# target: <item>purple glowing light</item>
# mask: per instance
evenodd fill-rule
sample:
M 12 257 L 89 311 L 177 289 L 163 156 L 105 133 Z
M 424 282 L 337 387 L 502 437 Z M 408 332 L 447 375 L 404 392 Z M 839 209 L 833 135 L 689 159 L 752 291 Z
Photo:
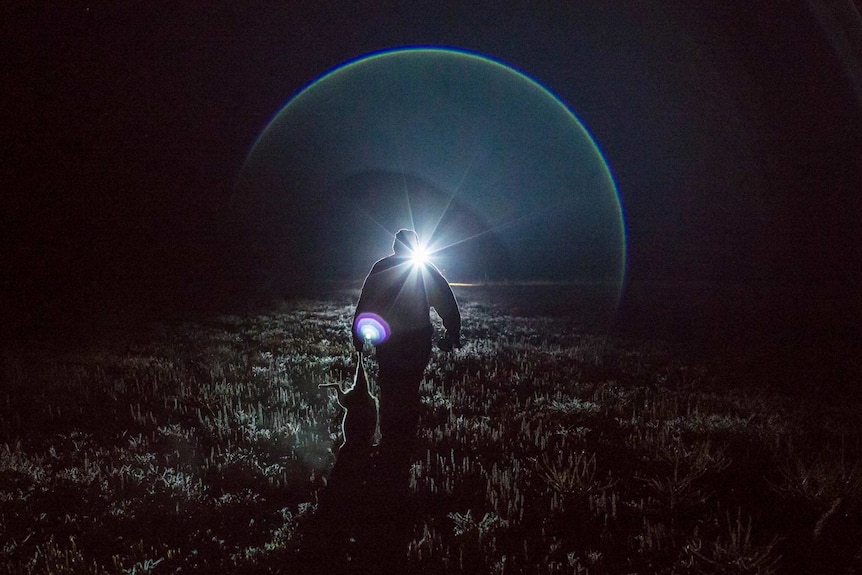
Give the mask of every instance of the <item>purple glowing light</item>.
M 367 312 L 359 315 L 356 320 L 354 325 L 354 329 L 357 334 L 363 341 L 367 341 L 374 345 L 377 345 L 385 341 L 390 335 L 390 330 L 389 326 L 385 320 L 377 314 Z

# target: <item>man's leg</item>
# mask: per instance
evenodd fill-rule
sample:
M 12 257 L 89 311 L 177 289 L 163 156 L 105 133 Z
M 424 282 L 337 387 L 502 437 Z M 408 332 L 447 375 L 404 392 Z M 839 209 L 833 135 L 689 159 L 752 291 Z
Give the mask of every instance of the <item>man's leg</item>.
M 381 436 L 381 451 L 395 463 L 409 466 L 415 441 L 420 406 L 419 387 L 430 357 L 431 347 L 430 332 L 405 340 L 392 342 L 391 346 L 382 346 L 378 350 L 380 401 L 379 411 Z
M 407 548 L 412 535 L 413 519 L 409 512 L 409 471 L 413 459 L 419 413 L 419 386 L 430 356 L 431 342 L 430 337 L 414 340 L 408 345 L 378 349 L 381 441 L 375 479 L 380 502 L 377 519 L 367 532 L 369 557 L 373 559 L 379 573 L 404 573 L 407 565 Z

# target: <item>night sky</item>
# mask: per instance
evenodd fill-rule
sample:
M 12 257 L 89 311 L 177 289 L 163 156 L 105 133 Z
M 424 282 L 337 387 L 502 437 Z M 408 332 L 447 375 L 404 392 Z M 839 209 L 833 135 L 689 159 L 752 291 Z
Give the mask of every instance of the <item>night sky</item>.
M 332 69 L 372 52 L 411 46 L 446 46 L 503 62 L 536 81 L 566 104 L 594 138 L 616 181 L 625 222 L 627 268 L 618 326 L 622 332 L 649 334 L 650 325 L 679 336 L 690 324 L 720 321 L 719 336 L 748 330 L 783 345 L 799 344 L 838 367 L 859 339 L 862 211 L 862 24 L 857 7 L 848 2 L 612 2 L 587 0 L 548 8 L 525 2 L 471 3 L 413 2 L 407 9 L 395 3 L 214 3 L 199 4 L 65 2 L 58 6 L 2 8 L 2 196 L 0 219 L 4 339 L 15 341 L 45 333 L 79 333 L 231 306 L 258 293 L 276 269 L 293 274 L 276 238 L 248 217 L 254 210 L 237 203 L 237 181 L 247 156 L 263 130 L 295 94 Z M 370 170 L 340 184 L 360 195 L 369 180 L 391 181 L 394 174 Z M 362 261 L 339 267 L 338 275 L 351 277 L 385 254 L 361 253 Z M 308 252 L 310 261 L 332 255 L 300 240 L 289 249 Z M 531 240 L 544 244 L 540 225 Z M 433 191 L 435 182 L 415 181 Z

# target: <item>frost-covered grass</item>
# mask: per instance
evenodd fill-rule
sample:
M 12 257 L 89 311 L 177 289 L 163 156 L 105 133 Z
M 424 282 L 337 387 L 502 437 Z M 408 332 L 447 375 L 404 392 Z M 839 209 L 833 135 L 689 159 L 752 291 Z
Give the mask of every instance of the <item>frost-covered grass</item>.
M 563 319 L 514 317 L 490 304 L 463 301 L 465 346 L 448 355 L 435 352 L 423 384 L 419 444 L 410 478 L 412 508 L 419 510 L 407 554 L 415 573 L 840 573 L 862 569 L 862 425 L 855 405 L 841 408 L 803 402 L 685 363 L 660 342 L 629 342 L 583 333 Z M 331 300 L 292 302 L 259 316 L 221 316 L 203 323 L 162 326 L 148 335 L 71 353 L 31 349 L 4 352 L 0 399 L 0 573 L 314 573 L 314 566 L 301 564 L 309 530 L 339 436 L 340 413 L 333 398 L 316 387 L 321 382 L 349 380 L 353 368 L 349 330 L 353 301 L 345 296 Z

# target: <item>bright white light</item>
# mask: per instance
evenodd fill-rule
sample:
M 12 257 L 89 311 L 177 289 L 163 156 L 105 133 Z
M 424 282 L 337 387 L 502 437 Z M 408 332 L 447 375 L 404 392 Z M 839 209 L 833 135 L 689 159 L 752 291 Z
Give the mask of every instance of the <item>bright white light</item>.
M 376 328 L 369 325 L 362 328 L 362 333 L 363 339 L 367 341 L 373 342 L 377 341 L 380 337 L 380 332 Z
M 413 265 L 417 267 L 426 264 L 428 261 L 428 252 L 424 247 L 420 245 L 413 250 L 411 254 L 411 261 Z

